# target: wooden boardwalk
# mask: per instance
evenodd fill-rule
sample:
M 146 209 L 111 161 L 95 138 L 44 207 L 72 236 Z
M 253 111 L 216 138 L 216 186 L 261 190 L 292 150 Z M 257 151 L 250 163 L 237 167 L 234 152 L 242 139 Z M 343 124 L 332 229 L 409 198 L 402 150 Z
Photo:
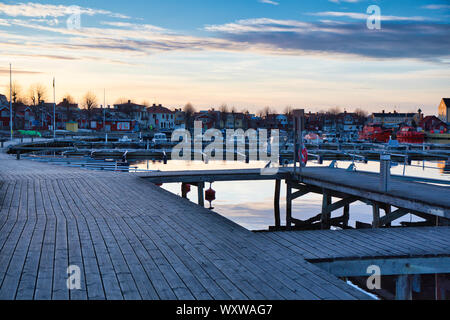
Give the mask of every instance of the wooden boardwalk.
M 279 232 L 262 232 L 260 236 L 271 239 L 283 246 L 297 253 L 305 259 L 312 261 L 350 259 L 385 258 L 400 258 L 429 257 L 450 256 L 450 227 L 418 227 L 414 228 L 392 228 L 340 230 L 323 230 Z
M 217 214 L 178 197 L 132 174 L 122 173 L 95 172 L 42 164 L 24 160 L 18 161 L 0 154 L 0 299 L 368 299 L 367 295 L 349 286 L 343 281 L 308 262 L 269 239 L 264 239 Z M 69 290 L 66 285 L 68 265 L 77 265 L 81 271 L 81 290 Z

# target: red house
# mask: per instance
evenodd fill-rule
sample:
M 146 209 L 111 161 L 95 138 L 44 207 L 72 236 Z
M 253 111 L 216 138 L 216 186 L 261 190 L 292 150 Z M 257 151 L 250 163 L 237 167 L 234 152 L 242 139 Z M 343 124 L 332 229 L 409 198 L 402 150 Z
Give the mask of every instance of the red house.
M 420 127 L 422 127 L 424 131 L 434 132 L 435 133 L 443 133 L 447 132 L 448 128 L 447 124 L 435 116 L 426 116 L 420 123 Z

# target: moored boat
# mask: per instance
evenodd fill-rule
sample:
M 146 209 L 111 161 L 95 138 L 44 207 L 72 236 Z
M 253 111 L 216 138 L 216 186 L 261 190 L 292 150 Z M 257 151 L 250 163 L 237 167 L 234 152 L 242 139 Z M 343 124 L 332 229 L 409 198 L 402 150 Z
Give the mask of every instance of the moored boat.
M 397 138 L 399 142 L 404 143 L 423 143 L 425 139 L 425 134 L 423 131 L 419 131 L 415 128 L 410 126 L 404 126 L 400 128 L 400 129 L 397 133 Z
M 368 140 L 374 142 L 382 142 L 384 143 L 388 142 L 392 134 L 392 130 L 390 129 L 383 128 L 382 125 L 378 124 L 367 124 L 359 134 L 359 140 Z

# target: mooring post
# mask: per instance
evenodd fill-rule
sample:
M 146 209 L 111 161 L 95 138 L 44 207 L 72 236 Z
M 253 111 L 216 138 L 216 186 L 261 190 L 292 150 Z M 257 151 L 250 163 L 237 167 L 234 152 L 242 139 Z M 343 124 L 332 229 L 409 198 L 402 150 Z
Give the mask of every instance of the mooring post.
M 411 279 L 410 275 L 398 275 L 396 281 L 396 300 L 412 300 L 412 290 Z
M 16 160 L 20 160 L 21 156 L 21 154 L 20 150 L 17 150 L 16 153 Z
M 380 160 L 380 175 L 381 191 L 384 192 L 388 192 L 390 187 L 390 176 L 391 156 L 389 155 L 381 155 Z
M 197 186 L 198 192 L 198 204 L 203 207 L 204 207 L 204 191 L 203 193 L 204 187 L 204 182 L 198 182 Z
M 372 205 L 373 211 L 373 217 L 372 228 L 379 228 L 380 226 L 380 208 L 378 203 L 374 202 Z
M 281 184 L 281 180 L 277 179 L 276 181 L 275 179 L 275 187 L 274 204 L 275 227 L 279 228 L 281 224 L 280 219 L 280 194 Z
M 290 230 L 291 226 L 292 214 L 292 188 L 289 181 L 287 179 L 286 182 L 286 229 L 289 230 Z

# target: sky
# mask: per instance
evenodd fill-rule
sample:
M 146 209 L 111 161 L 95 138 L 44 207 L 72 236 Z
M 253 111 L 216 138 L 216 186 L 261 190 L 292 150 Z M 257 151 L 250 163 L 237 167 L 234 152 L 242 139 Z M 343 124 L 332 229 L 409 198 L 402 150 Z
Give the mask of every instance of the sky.
M 314 112 L 336 107 L 349 111 L 359 108 L 372 112 L 383 110 L 410 112 L 421 108 L 426 114 L 436 114 L 441 97 L 450 97 L 450 0 L 247 0 L 210 1 L 205 0 L 123 1 L 66 1 L 22 2 L 1 0 L 0 5 L 0 93 L 9 91 L 9 62 L 13 67 L 13 77 L 25 96 L 31 84 L 40 83 L 48 88 L 47 100 L 52 101 L 52 78 L 56 77 L 56 99 L 60 100 L 65 94 L 71 94 L 80 104 L 85 93 L 90 90 L 97 95 L 101 104 L 106 90 L 106 104 L 112 104 L 121 98 L 140 103 L 146 101 L 172 107 L 181 107 L 190 101 L 197 110 L 226 105 L 255 112 L 267 106 L 280 113 L 288 106 Z M 374 4 L 380 10 L 380 28 L 374 28 L 375 11 L 367 9 Z

